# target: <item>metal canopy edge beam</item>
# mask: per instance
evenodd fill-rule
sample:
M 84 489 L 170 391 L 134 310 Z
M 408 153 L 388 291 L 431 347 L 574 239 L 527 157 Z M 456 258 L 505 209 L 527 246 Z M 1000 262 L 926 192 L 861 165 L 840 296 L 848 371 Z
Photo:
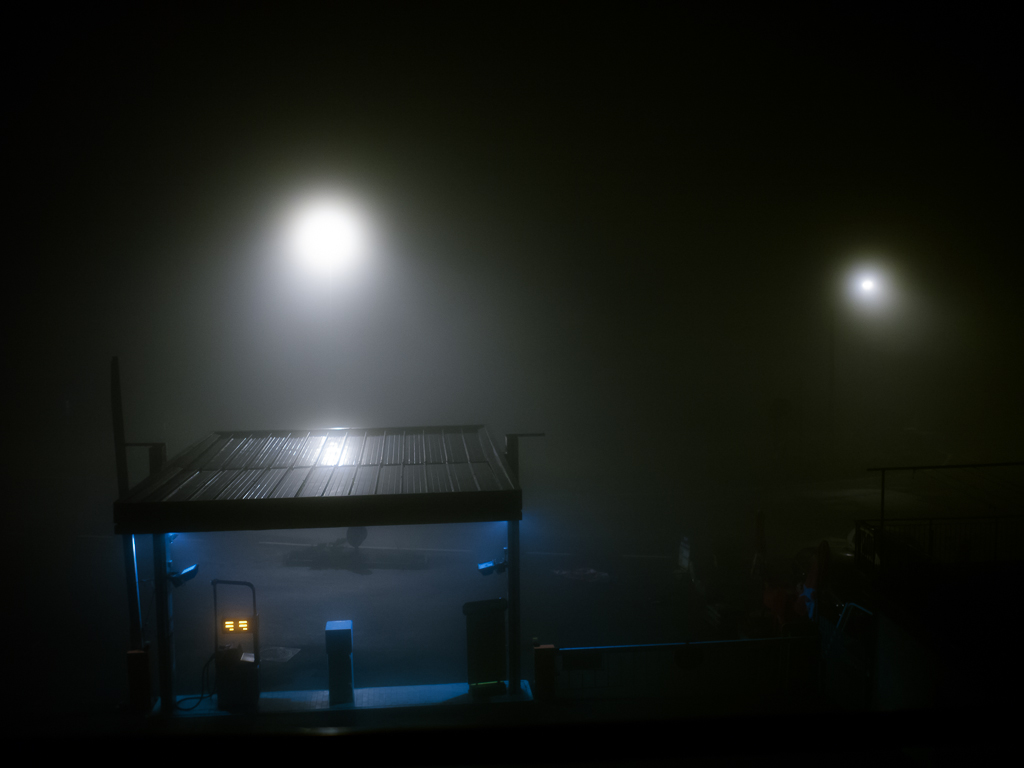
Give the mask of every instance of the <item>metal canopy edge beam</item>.
M 114 503 L 115 533 L 134 534 L 173 532 L 197 532 L 456 523 L 522 520 L 522 491 L 517 489 L 503 491 L 481 491 L 469 493 L 439 493 L 330 497 L 220 500 L 176 502 L 124 503 Z

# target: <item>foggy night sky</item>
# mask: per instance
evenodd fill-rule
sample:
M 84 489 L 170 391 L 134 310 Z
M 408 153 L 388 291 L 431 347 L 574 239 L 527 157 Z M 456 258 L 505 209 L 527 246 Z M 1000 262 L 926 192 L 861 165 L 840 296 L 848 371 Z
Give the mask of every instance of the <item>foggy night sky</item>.
M 507 9 L 508 17 L 452 5 L 416 10 L 391 4 L 375 14 L 347 12 L 336 18 L 247 12 L 121 16 L 113 10 L 23 18 L 8 30 L 22 45 L 8 69 L 9 233 L 9 360 L 18 395 L 8 413 L 20 486 L 71 532 L 108 533 L 116 481 L 110 422 L 108 365 L 120 355 L 128 441 L 166 440 L 171 456 L 212 430 L 484 423 L 492 432 L 545 431 L 549 437 L 523 448 L 526 499 L 551 499 L 550 515 L 597 512 L 611 521 L 622 493 L 669 494 L 673 510 L 724 491 L 855 475 L 871 464 L 1019 459 L 1024 425 L 1020 241 L 1019 63 L 1007 19 L 836 10 L 814 18 L 668 16 L 634 11 Z M 377 256 L 355 280 L 328 285 L 306 279 L 272 247 L 274 219 L 288 195 L 316 183 L 336 183 L 363 199 L 380 232 Z M 900 302 L 873 319 L 840 302 L 836 337 L 838 458 L 826 461 L 828 313 L 838 273 L 862 254 L 877 254 L 898 278 Z M 37 532 L 40 517 L 19 518 Z

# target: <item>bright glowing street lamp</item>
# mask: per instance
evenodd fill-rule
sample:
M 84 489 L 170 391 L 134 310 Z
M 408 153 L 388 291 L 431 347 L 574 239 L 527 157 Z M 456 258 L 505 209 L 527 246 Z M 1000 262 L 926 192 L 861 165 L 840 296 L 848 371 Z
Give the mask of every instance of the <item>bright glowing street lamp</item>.
M 365 217 L 357 206 L 339 195 L 322 195 L 305 200 L 295 206 L 287 224 L 286 245 L 290 255 L 316 274 L 325 275 L 350 268 L 359 262 L 366 252 L 369 238 L 369 228 Z
M 890 293 L 888 283 L 884 274 L 878 268 L 861 268 L 851 272 L 846 282 L 847 286 L 846 293 L 849 302 L 864 309 L 875 307 L 880 307 L 886 303 Z
M 871 312 L 880 310 L 886 306 L 891 298 L 888 281 L 884 271 L 874 266 L 861 266 L 848 272 L 844 281 L 847 303 L 858 308 L 862 312 Z M 832 298 L 829 303 L 829 390 L 828 417 L 829 439 L 835 445 L 835 403 L 836 375 L 835 371 L 837 315 L 840 303 L 837 298 Z

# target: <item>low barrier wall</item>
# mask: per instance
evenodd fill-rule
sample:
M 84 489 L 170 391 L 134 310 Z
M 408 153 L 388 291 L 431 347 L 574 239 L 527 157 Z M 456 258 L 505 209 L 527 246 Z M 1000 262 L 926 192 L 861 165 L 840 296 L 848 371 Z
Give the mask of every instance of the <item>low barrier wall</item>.
M 696 711 L 755 711 L 812 702 L 816 694 L 820 658 L 818 636 L 809 636 L 667 644 L 558 649 L 550 646 L 535 648 L 536 694 L 540 700 L 607 699 L 660 699 L 691 703 Z

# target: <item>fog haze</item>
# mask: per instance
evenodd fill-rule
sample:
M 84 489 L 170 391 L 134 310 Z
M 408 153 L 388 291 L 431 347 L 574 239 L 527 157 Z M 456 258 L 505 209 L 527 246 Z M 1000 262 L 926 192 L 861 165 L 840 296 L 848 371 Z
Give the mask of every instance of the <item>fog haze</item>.
M 573 536 L 632 536 L 645 547 L 671 553 L 683 532 L 701 528 L 749 539 L 754 512 L 766 508 L 777 530 L 816 512 L 812 494 L 862 494 L 822 526 L 845 533 L 848 518 L 873 503 L 870 465 L 1020 460 L 1024 381 L 1018 228 L 1020 154 L 1011 75 L 1018 58 L 999 19 L 877 17 L 848 11 L 796 24 L 774 19 L 519 14 L 506 20 L 396 8 L 332 23 L 273 16 L 147 17 L 74 10 L 59 19 L 23 18 L 22 31 L 33 44 L 13 72 L 11 179 L 8 356 L 18 395 L 8 413 L 17 508 L 5 516 L 31 575 L 77 548 L 75 535 L 109 535 L 116 488 L 109 391 L 109 358 L 120 357 L 128 441 L 165 441 L 172 456 L 214 430 L 486 424 L 497 444 L 506 432 L 546 432 L 545 438 L 522 443 L 525 520 Z M 374 248 L 360 267 L 326 280 L 304 274 L 279 246 L 281 215 L 294 195 L 324 184 L 358 197 L 373 223 Z M 882 264 L 893 287 L 891 307 L 869 316 L 842 296 L 841 280 L 863 258 Z M 834 427 L 830 427 L 830 349 L 835 350 Z M 132 458 L 133 480 L 145 472 L 145 457 Z

